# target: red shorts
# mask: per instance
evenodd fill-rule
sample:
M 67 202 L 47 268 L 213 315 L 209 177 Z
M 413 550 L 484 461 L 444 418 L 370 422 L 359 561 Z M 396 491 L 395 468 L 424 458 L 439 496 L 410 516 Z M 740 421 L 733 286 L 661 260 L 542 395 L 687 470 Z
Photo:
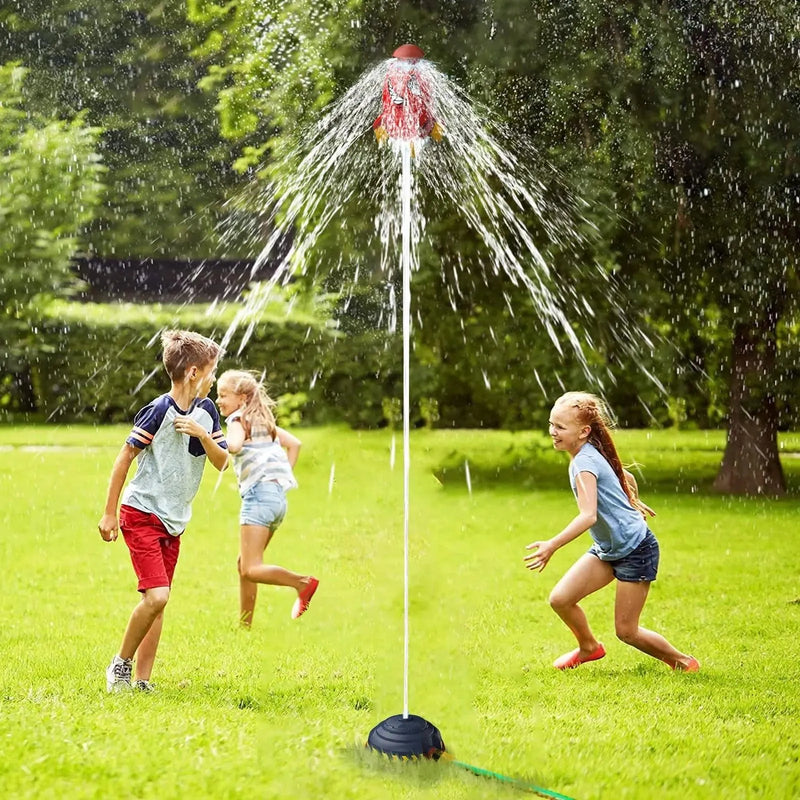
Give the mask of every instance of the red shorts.
M 180 548 L 180 537 L 169 534 L 159 516 L 123 504 L 120 509 L 120 525 L 138 581 L 138 589 L 141 593 L 150 588 L 171 586 Z

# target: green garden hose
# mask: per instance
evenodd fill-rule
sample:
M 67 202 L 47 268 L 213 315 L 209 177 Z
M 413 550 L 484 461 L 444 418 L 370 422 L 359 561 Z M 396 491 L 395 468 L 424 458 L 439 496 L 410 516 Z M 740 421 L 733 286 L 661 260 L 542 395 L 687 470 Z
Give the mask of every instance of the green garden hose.
M 524 791 L 539 795 L 540 797 L 551 798 L 555 800 L 574 800 L 565 795 L 495 772 L 454 759 L 446 753 L 442 753 L 442 757 L 451 763 L 476 775 L 493 779 L 512 785 Z

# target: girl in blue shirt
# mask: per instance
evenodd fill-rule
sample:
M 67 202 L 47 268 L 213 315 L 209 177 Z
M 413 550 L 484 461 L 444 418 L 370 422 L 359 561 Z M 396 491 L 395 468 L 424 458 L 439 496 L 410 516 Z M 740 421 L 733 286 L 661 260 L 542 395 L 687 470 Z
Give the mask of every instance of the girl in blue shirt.
M 240 517 L 240 553 L 238 563 L 240 582 L 240 622 L 245 627 L 251 626 L 259 583 L 292 587 L 297 593 L 291 616 L 297 618 L 304 614 L 320 582 L 314 576 L 295 573 L 280 566 L 263 564 L 263 555 L 274 533 L 283 520 L 287 510 L 286 491 L 298 486 L 292 471 L 299 454 L 301 443 L 295 436 L 277 426 L 273 410 L 275 405 L 253 373 L 237 370 L 228 370 L 219 377 L 217 403 L 222 414 L 226 416 L 228 449 L 232 456 L 242 502 Z
M 593 542 L 591 548 L 566 573 L 551 592 L 549 603 L 577 638 L 578 648 L 558 658 L 553 665 L 559 669 L 570 669 L 606 656 L 605 648 L 593 635 L 579 601 L 616 579 L 615 622 L 616 635 L 624 642 L 680 671 L 698 672 L 698 660 L 677 650 L 661 635 L 640 626 L 639 620 L 651 583 L 656 577 L 659 560 L 659 545 L 644 519 L 656 514 L 639 499 L 635 478 L 624 469 L 610 434 L 609 418 L 601 400 L 587 392 L 567 392 L 556 401 L 550 415 L 549 431 L 555 449 L 567 452 L 570 457 L 569 473 L 571 486 L 580 512 L 562 531 L 549 540 L 532 542 L 526 548 L 535 551 L 524 558 L 528 569 L 542 571 L 556 550 L 589 530 Z

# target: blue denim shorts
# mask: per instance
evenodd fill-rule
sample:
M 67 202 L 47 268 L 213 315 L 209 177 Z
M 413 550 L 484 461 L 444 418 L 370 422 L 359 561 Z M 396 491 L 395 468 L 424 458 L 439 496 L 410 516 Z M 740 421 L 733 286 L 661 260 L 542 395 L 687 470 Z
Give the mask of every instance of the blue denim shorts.
M 660 551 L 658 541 L 649 528 L 641 543 L 630 553 L 621 559 L 604 561 L 610 565 L 617 580 L 627 582 L 652 582 L 656 579 L 660 557 Z M 588 552 L 599 558 L 599 551 L 594 544 Z
M 257 525 L 266 527 L 274 532 L 284 519 L 288 506 L 284 490 L 279 484 L 271 481 L 262 481 L 249 489 L 243 496 L 239 521 L 241 525 Z

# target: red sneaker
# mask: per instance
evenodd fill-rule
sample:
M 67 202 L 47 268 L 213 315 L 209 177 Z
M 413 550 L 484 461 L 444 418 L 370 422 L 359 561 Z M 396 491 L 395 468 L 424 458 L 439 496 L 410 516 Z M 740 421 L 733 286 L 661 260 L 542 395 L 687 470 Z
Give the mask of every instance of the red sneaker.
M 305 613 L 309 606 L 311 600 L 318 587 L 319 583 L 318 579 L 311 577 L 309 581 L 299 594 L 297 599 L 294 604 L 291 614 L 292 619 L 297 619 Z
M 700 666 L 699 661 L 695 658 L 690 656 L 688 665 L 685 666 L 678 661 L 672 668 L 676 671 L 690 673 L 695 673 L 700 671 Z
M 587 657 L 581 658 L 579 649 L 563 655 L 554 661 L 553 666 L 560 670 L 573 669 L 584 663 L 601 659 L 607 654 L 603 645 L 599 643 L 596 649 Z

